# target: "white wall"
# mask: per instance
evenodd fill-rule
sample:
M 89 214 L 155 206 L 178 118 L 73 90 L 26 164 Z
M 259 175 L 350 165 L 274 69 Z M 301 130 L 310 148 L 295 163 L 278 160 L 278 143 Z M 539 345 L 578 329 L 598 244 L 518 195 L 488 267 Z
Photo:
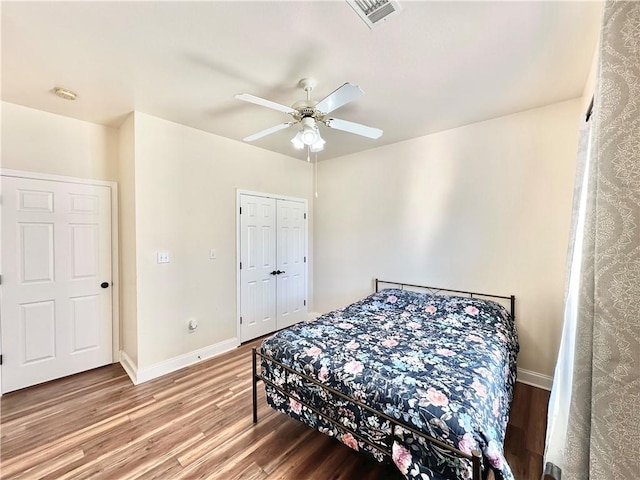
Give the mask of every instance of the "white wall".
M 115 181 L 119 182 L 119 217 L 121 348 L 131 360 L 133 368 L 140 369 L 236 337 L 236 251 L 235 212 L 236 188 L 306 198 L 309 202 L 309 299 L 313 300 L 313 227 L 312 168 L 308 163 L 136 112 L 128 117 L 119 130 L 3 102 L 2 107 L 2 167 L 50 174 Z M 158 266 L 155 255 L 160 249 L 171 252 L 171 263 Z M 187 321 L 195 317 L 199 322 L 197 333 L 188 334 Z M 217 250 L 218 259 L 212 261 L 208 259 L 211 247 Z
M 100 125 L 5 102 L 0 103 L 2 132 L 1 168 L 97 180 L 118 181 L 119 135 L 118 130 Z M 127 264 L 120 255 L 121 267 Z M 123 232 L 121 223 L 119 231 Z M 123 333 L 121 329 L 121 342 Z
M 137 282 L 138 368 L 143 368 L 236 337 L 236 188 L 306 198 L 312 209 L 312 168 L 308 163 L 144 114 L 135 112 L 135 199 Z M 156 264 L 156 253 L 160 251 L 169 251 L 170 264 Z M 195 333 L 188 333 L 187 323 L 193 317 L 200 325 Z M 217 252 L 217 260 L 209 260 L 209 251 L 214 247 Z M 309 239 L 313 239 L 313 221 L 310 217 Z M 310 254 L 312 264 L 313 250 L 311 243 Z M 310 299 L 314 291 L 310 285 Z
M 582 95 L 582 106 L 584 111 L 586 112 L 589 104 L 594 94 L 599 73 L 598 68 L 600 53 L 600 38 L 599 38 L 593 55 L 590 69 Z M 602 6 L 604 7 L 604 2 Z
M 309 310 L 326 311 L 368 294 L 373 276 L 517 295 L 521 344 L 520 367 L 551 375 L 560 337 L 565 263 L 572 194 L 578 121 L 584 109 L 579 99 L 492 120 L 337 159 L 319 162 L 319 196 L 314 206 L 311 168 L 307 163 L 139 113 L 118 130 L 8 103 L 2 102 L 2 167 L 60 175 L 120 181 L 120 225 L 122 348 L 142 367 L 235 337 L 235 188 L 308 198 L 310 209 L 310 273 L 315 280 L 315 299 Z M 154 263 L 157 250 L 170 250 L 172 261 L 167 266 Z M 187 333 L 186 322 L 194 316 L 201 324 L 196 334 Z M 208 261 L 208 249 L 217 248 L 218 260 Z M 314 283 L 310 282 L 310 300 L 314 299 Z
M 125 352 L 133 364 L 133 368 L 137 367 L 138 356 L 137 295 L 137 270 L 135 196 L 135 142 L 134 115 L 130 114 L 123 123 L 119 131 L 119 218 L 120 286 L 120 309 L 121 335 L 120 342 L 121 350 Z
M 370 293 L 374 277 L 407 282 L 500 294 L 515 294 L 517 299 L 517 318 L 521 347 L 519 367 L 552 376 L 559 341 L 562 319 L 565 271 L 579 121 L 582 114 L 581 99 L 576 99 L 435 134 L 319 163 L 319 197 L 315 202 L 315 307 L 322 312 L 347 304 Z
M 118 145 L 118 131 L 115 129 L 38 110 L 2 101 L 1 105 L 2 127 L 2 168 L 66 176 L 113 181 L 117 181 Z

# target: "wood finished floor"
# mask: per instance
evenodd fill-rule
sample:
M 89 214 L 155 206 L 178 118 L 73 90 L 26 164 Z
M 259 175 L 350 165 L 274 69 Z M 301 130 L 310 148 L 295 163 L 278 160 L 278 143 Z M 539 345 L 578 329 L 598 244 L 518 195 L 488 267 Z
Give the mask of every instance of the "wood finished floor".
M 231 352 L 144 384 L 133 386 L 120 365 L 116 364 L 5 395 L 0 400 L 0 479 L 193 479 L 206 478 L 217 479 L 358 480 L 375 479 L 394 480 L 403 478 L 393 467 L 383 465 L 358 454 L 337 441 L 270 409 L 264 400 L 264 390 L 260 384 L 259 424 L 253 425 L 251 418 L 251 375 L 250 344 Z M 508 460 L 517 480 L 540 480 L 548 392 L 517 383 L 505 445 Z

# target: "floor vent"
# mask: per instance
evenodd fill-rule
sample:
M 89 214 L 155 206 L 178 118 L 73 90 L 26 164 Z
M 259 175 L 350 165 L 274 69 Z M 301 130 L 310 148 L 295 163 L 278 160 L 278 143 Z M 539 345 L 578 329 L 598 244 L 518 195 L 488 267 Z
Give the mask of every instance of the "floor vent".
M 401 8 L 397 1 L 393 0 L 346 0 L 367 25 L 371 28 L 385 21 L 391 16 L 401 11 Z

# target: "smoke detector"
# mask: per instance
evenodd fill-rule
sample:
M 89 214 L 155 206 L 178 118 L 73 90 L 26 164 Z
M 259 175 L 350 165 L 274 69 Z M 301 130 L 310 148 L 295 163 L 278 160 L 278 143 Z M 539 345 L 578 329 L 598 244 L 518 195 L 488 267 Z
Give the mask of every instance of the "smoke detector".
M 363 20 L 369 28 L 371 28 L 385 21 L 390 17 L 400 12 L 401 8 L 398 2 L 394 0 L 345 0 Z

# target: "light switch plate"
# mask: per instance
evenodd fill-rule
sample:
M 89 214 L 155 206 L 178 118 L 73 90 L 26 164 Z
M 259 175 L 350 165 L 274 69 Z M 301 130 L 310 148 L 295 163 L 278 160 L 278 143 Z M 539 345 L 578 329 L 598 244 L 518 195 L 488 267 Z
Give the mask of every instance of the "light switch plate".
M 157 263 L 160 264 L 165 263 L 169 263 L 169 252 L 158 252 L 157 255 Z

